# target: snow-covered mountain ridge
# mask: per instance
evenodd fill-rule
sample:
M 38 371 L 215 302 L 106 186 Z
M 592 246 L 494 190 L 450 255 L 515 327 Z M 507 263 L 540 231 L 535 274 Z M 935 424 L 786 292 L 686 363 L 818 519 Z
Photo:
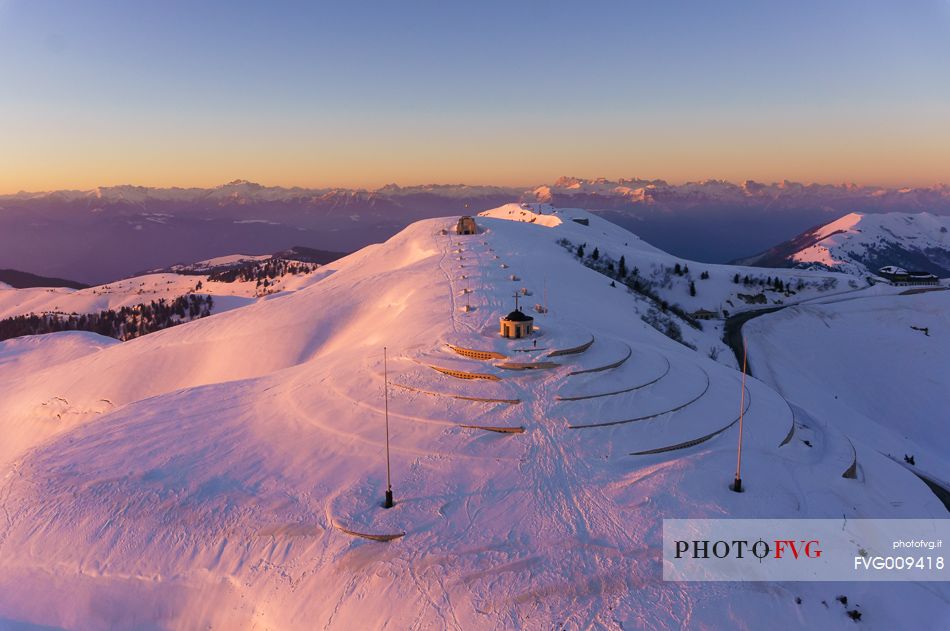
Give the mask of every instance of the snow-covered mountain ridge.
M 578 200 L 584 197 L 621 198 L 640 203 L 653 204 L 665 201 L 739 203 L 751 200 L 767 200 L 780 204 L 806 198 L 827 204 L 841 199 L 860 206 L 859 199 L 874 209 L 891 203 L 903 206 L 950 208 L 950 184 L 939 184 L 928 187 L 891 187 L 867 185 L 802 183 L 790 181 L 763 183 L 749 180 L 739 183 L 713 179 L 675 184 L 661 179 L 621 178 L 617 180 L 602 178 L 589 179 L 564 176 L 552 183 L 526 187 L 454 184 L 437 184 L 404 186 L 390 184 L 374 189 L 357 189 L 334 187 L 315 188 L 268 186 L 240 179 L 212 188 L 151 187 L 130 185 L 106 186 L 88 190 L 66 190 L 0 195 L 0 201 L 51 198 L 67 200 L 92 199 L 141 205 L 150 201 L 213 201 L 217 203 L 245 203 L 257 201 L 304 201 L 309 199 L 354 198 L 362 199 L 427 195 L 462 198 L 502 195 L 525 201 L 551 202 L 561 206 L 573 195 Z M 599 208 L 581 203 L 580 207 Z
M 543 202 L 559 207 L 586 208 L 638 234 L 667 251 L 695 260 L 726 262 L 765 249 L 812 226 L 826 223 L 846 212 L 927 212 L 950 215 L 950 190 L 946 185 L 901 189 L 871 186 L 744 182 L 739 184 L 714 180 L 673 184 L 660 180 L 562 178 L 555 183 L 538 187 L 447 185 L 403 186 L 392 184 L 375 189 L 276 187 L 240 180 L 212 188 L 155 188 L 132 186 L 103 187 L 89 191 L 64 191 L 0 196 L 0 267 L 29 270 L 46 276 L 70 278 L 86 284 L 98 284 L 149 269 L 240 252 L 263 254 L 299 245 L 336 251 L 351 251 L 386 239 L 413 221 L 449 214 L 472 214 L 514 201 Z M 92 252 L 110 252 L 108 257 L 92 256 Z
M 38 287 L 16 288 L 0 284 L 0 328 L 10 328 L 0 331 L 0 339 L 23 334 L 21 325 L 9 326 L 11 318 L 38 316 L 44 320 L 28 327 L 34 332 L 46 330 L 60 321 L 73 320 L 82 315 L 102 315 L 106 320 L 121 319 L 135 319 L 140 312 L 162 308 L 166 305 L 195 303 L 202 306 L 200 315 L 223 312 L 283 293 L 296 291 L 317 281 L 319 264 L 278 256 L 231 255 L 152 272 L 101 285 L 79 289 L 64 287 Z M 180 317 L 152 323 L 152 330 L 186 319 L 181 312 Z M 83 324 L 73 323 L 66 327 L 101 331 L 93 321 Z M 117 338 L 126 339 L 126 326 L 109 326 Z M 137 328 L 136 335 L 144 332 Z
M 745 310 L 791 303 L 858 287 L 857 280 L 837 273 L 769 270 L 754 267 L 705 264 L 671 255 L 582 209 L 557 209 L 546 203 L 508 204 L 481 215 L 557 227 L 565 216 L 594 221 L 595 230 L 581 230 L 575 247 L 587 247 L 586 265 L 593 267 L 590 256 L 596 248 L 602 265 L 623 263 L 631 275 L 620 281 L 658 299 L 637 314 L 661 330 L 679 329 L 683 342 L 733 366 L 732 356 L 722 342 L 722 323 L 719 318 Z M 259 298 L 308 286 L 314 281 L 294 265 L 293 259 L 307 259 L 312 251 L 301 248 L 272 256 L 230 255 L 188 264 L 181 264 L 81 290 L 42 287 L 0 292 L 0 318 L 34 314 L 80 314 L 131 307 L 148 301 L 167 300 L 194 294 L 214 298 L 212 311 L 217 313 L 251 303 Z M 712 311 L 716 319 L 699 324 L 688 315 L 698 311 Z M 238 278 L 225 272 L 250 266 L 262 269 Z M 268 276 L 266 268 L 269 261 L 283 262 L 282 273 Z M 558 291 L 552 278 L 551 294 Z M 333 254 L 314 250 L 319 255 Z
M 946 509 L 916 477 L 859 435 L 846 435 L 821 413 L 803 423 L 780 393 L 755 378 L 743 382 L 738 372 L 667 338 L 637 316 L 653 304 L 584 264 L 558 242 L 584 243 L 646 269 L 676 260 L 634 235 L 586 211 L 514 205 L 478 216 L 479 234 L 457 235 L 454 216 L 418 221 L 388 240 L 322 267 L 306 287 L 120 344 L 91 334 L 55 334 L 0 343 L 0 622 L 72 628 L 379 628 L 389 625 L 465 628 L 721 628 L 743 619 L 750 627 L 853 628 L 854 623 L 834 600 L 843 589 L 867 629 L 931 626 L 945 611 L 948 591 L 940 584 L 724 584 L 663 582 L 659 551 L 664 517 L 941 517 Z M 538 328 L 531 339 L 509 340 L 498 336 L 499 316 L 512 311 L 515 291 Z M 384 374 L 387 378 L 395 509 L 379 508 L 385 483 Z M 744 401 L 746 493 L 731 493 L 740 401 Z M 704 294 L 734 283 L 725 270 L 711 269 Z M 356 537 L 351 533 L 403 535 L 387 543 Z M 782 270 L 806 278 L 835 274 Z M 482 351 L 488 359 L 477 359 L 457 349 Z M 841 477 L 857 461 L 857 477 Z M 926 441 L 926 425 L 912 439 Z
M 950 277 L 950 217 L 923 213 L 912 214 L 904 213 L 869 214 L 854 212 L 827 224 L 808 231 L 759 255 L 741 260 L 742 264 L 823 269 L 838 271 L 860 276 L 876 274 L 879 268 L 889 265 L 933 273 L 942 277 Z

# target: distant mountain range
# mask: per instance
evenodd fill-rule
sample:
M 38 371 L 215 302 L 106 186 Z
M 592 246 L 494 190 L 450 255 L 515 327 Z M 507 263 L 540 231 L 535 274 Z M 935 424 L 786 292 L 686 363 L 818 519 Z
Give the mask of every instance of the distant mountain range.
M 95 284 L 150 269 L 241 252 L 263 255 L 298 245 L 335 252 L 356 250 L 370 243 L 381 242 L 410 223 L 429 217 L 474 213 L 514 201 L 544 201 L 560 207 L 586 207 L 675 255 L 708 262 L 724 262 L 770 247 L 811 226 L 822 225 L 849 212 L 930 212 L 937 215 L 950 214 L 950 187 L 892 188 L 849 185 L 808 185 L 791 182 L 765 184 L 749 181 L 739 184 L 716 180 L 672 185 L 662 180 L 622 179 L 616 181 L 565 177 L 549 185 L 522 187 L 453 185 L 399 186 L 393 183 L 375 190 L 328 188 L 271 187 L 243 180 L 208 189 L 125 186 L 102 187 L 87 191 L 60 191 L 0 196 L 0 266 L 31 270 L 45 275 L 70 277 Z
M 0 195 L 0 203 L 43 200 L 51 202 L 87 201 L 95 204 L 114 204 L 145 205 L 164 202 L 204 203 L 221 206 L 273 202 L 304 204 L 330 204 L 339 206 L 375 200 L 415 200 L 431 198 L 473 200 L 492 197 L 549 202 L 557 206 L 590 207 L 597 210 L 613 208 L 622 203 L 647 205 L 728 203 L 738 205 L 767 203 L 784 207 L 798 207 L 804 202 L 825 207 L 829 210 L 859 205 L 872 212 L 885 212 L 933 209 L 950 212 L 950 185 L 895 188 L 849 184 L 804 184 L 786 180 L 778 183 L 763 183 L 747 180 L 739 184 L 721 180 L 710 180 L 673 184 L 661 179 L 620 179 L 561 177 L 553 183 L 532 187 L 514 187 L 455 184 L 404 186 L 392 183 L 376 189 L 316 188 L 266 186 L 240 179 L 212 188 L 159 188 L 127 185 L 100 187 L 90 190 L 65 190 L 46 192 L 22 192 L 10 195 Z M 566 199 L 587 199 L 587 203 L 570 205 L 562 202 Z
M 851 213 L 835 221 L 809 230 L 758 255 L 738 260 L 738 264 L 772 267 L 789 267 L 832 270 L 861 275 L 877 272 L 879 268 L 888 265 L 929 272 L 942 277 L 950 277 L 950 217 L 923 213 L 914 214 L 900 213 L 874 214 Z

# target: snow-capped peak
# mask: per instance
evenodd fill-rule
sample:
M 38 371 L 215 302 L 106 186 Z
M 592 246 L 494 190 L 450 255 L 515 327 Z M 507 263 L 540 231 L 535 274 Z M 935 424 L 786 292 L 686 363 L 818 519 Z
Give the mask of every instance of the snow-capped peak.
M 814 232 L 816 238 L 823 239 L 833 234 L 854 230 L 864 217 L 863 213 L 853 212 L 823 226 Z
M 950 217 L 926 213 L 884 213 L 870 214 L 851 212 L 836 220 L 810 230 L 757 256 L 742 260 L 744 264 L 775 266 L 811 267 L 839 271 L 860 276 L 876 273 L 881 267 L 892 266 L 932 273 L 942 277 L 950 276 Z

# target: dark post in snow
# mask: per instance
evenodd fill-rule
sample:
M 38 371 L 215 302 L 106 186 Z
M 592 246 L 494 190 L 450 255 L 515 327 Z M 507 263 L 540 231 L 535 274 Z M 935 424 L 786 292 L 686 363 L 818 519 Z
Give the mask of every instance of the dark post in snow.
M 744 400 L 745 388 L 745 380 L 747 369 L 747 347 L 742 335 L 740 338 L 742 342 L 743 350 L 743 359 L 740 400 L 739 433 L 737 455 L 737 466 L 734 481 L 730 488 L 735 492 L 742 492 L 741 467 L 741 455 L 743 432 Z
M 386 438 L 386 460 L 387 488 L 385 492 L 385 499 L 383 507 L 388 509 L 394 506 L 392 487 L 391 483 L 390 460 L 389 437 L 388 400 L 388 376 L 387 353 L 387 348 L 384 346 L 384 399 Z

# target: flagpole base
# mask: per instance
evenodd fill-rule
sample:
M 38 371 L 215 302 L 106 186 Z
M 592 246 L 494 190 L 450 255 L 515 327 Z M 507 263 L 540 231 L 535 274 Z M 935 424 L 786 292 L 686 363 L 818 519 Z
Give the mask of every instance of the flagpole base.
M 730 490 L 735 491 L 733 492 L 739 493 L 743 492 L 742 481 L 740 477 L 736 477 L 733 483 L 729 486 Z
M 387 509 L 394 507 L 393 493 L 391 489 L 385 492 L 385 498 L 384 502 L 382 506 Z

